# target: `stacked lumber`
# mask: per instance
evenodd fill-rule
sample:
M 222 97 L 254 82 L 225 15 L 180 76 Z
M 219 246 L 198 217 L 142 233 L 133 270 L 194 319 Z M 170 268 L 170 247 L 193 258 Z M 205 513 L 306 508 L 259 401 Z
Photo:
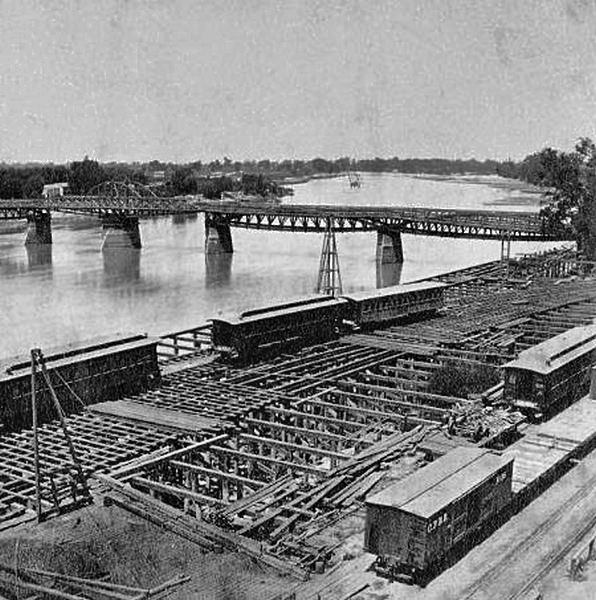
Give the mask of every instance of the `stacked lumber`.
M 283 507 L 259 520 L 258 527 L 264 526 L 272 520 L 282 515 L 285 509 L 291 505 L 295 511 L 293 515 L 285 519 L 272 531 L 270 526 L 267 538 L 272 545 L 269 550 L 280 557 L 297 557 L 300 564 L 306 568 L 311 569 L 319 562 L 325 565 L 340 544 L 314 546 L 309 540 L 329 527 L 331 523 L 359 508 L 365 495 L 383 479 L 388 472 L 381 470 L 385 463 L 393 462 L 414 449 L 433 428 L 420 426 L 406 433 L 395 433 L 350 459 L 330 473 L 329 479 L 294 499 L 290 504 Z M 304 517 L 309 513 L 316 515 L 304 521 Z M 255 533 L 255 528 L 251 527 L 251 532 Z

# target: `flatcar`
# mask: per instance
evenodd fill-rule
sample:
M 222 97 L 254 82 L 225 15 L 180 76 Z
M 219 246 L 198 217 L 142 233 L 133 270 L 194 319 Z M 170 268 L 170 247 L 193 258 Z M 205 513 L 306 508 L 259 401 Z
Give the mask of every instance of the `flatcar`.
M 377 555 L 376 567 L 377 573 L 411 582 L 423 583 L 447 566 L 478 538 L 496 528 L 511 506 L 513 459 L 499 455 L 488 450 L 471 447 L 460 447 L 386 489 L 366 498 L 365 550 Z
M 347 300 L 325 297 L 319 297 L 278 305 L 250 310 L 233 319 L 212 319 L 212 339 L 214 348 L 227 355 L 245 362 L 285 349 L 298 347 L 311 343 L 319 343 L 331 340 L 338 336 L 347 305 Z
M 433 282 L 419 282 L 409 284 L 393 286 L 373 291 L 358 292 L 341 295 L 349 304 L 346 318 L 357 326 L 364 327 L 377 325 L 394 321 L 405 318 L 419 317 L 436 312 L 444 306 L 444 291 L 447 286 L 443 283 Z

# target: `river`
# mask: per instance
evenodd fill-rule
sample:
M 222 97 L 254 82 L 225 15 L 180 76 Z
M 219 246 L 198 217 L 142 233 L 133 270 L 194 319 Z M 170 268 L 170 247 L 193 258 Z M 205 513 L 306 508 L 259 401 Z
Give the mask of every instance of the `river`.
M 42 249 L 24 247 L 25 222 L 0 222 L 0 358 L 25 353 L 33 346 L 45 348 L 113 334 L 145 332 L 155 334 L 193 327 L 218 314 L 236 313 L 246 308 L 313 293 L 323 236 L 311 233 L 290 233 L 233 229 L 234 255 L 205 257 L 203 218 L 159 218 L 141 221 L 142 250 L 102 252 L 100 222 L 88 218 L 58 215 L 53 218 L 53 245 Z M 316 204 L 389 205 L 516 210 L 537 210 L 539 197 L 499 184 L 495 178 L 424 178 L 395 174 L 362 174 L 362 188 L 350 189 L 346 178 L 320 179 L 296 186 L 292 202 Z M 403 235 L 405 260 L 400 276 L 402 282 L 499 258 L 501 244 L 497 241 L 445 239 Z M 344 292 L 376 288 L 375 233 L 338 233 L 337 241 Z M 548 247 L 546 243 L 512 243 L 513 254 Z

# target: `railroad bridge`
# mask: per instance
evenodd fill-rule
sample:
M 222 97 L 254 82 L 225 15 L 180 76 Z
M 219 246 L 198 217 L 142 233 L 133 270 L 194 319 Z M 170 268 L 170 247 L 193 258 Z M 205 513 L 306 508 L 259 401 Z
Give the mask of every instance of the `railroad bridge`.
M 441 237 L 501 240 L 503 248 L 513 241 L 537 241 L 570 239 L 546 233 L 541 217 L 537 213 L 405 207 L 309 205 L 263 202 L 213 201 L 199 196 L 159 197 L 146 188 L 111 182 L 100 185 L 87 196 L 68 196 L 40 199 L 0 200 L 0 220 L 13 219 L 27 219 L 29 223 L 26 244 L 47 244 L 52 242 L 51 225 L 51 213 L 56 212 L 84 215 L 95 215 L 102 220 L 104 231 L 104 246 L 141 248 L 139 219 L 166 215 L 205 214 L 205 248 L 207 254 L 233 253 L 231 227 L 294 232 L 377 232 L 377 262 L 382 264 L 403 262 L 401 233 Z

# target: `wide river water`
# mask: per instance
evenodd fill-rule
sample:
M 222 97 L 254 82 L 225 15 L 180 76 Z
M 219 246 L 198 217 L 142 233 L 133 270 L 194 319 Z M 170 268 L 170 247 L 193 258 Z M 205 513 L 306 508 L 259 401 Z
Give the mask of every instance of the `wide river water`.
M 53 217 L 53 246 L 41 248 L 24 247 L 25 222 L 0 222 L 0 358 L 27 353 L 32 346 L 49 347 L 118 333 L 141 332 L 160 334 L 199 325 L 211 317 L 285 299 L 314 293 L 323 235 L 233 229 L 234 255 L 205 257 L 203 217 L 188 219 L 159 218 L 141 221 L 142 250 L 101 252 L 101 225 L 94 219 L 60 215 Z M 322 179 L 295 186 L 295 195 L 289 202 L 320 204 L 385 205 L 516 210 L 537 210 L 539 197 L 493 185 L 495 178 L 443 180 L 419 178 L 396 174 L 363 174 L 361 189 L 350 189 L 346 178 Z M 399 275 L 401 282 L 500 258 L 500 242 L 450 239 L 403 235 L 405 262 Z M 344 291 L 372 289 L 378 285 L 375 258 L 376 235 L 371 232 L 338 234 L 337 241 Z M 543 243 L 513 243 L 513 254 L 548 247 Z M 383 274 L 386 283 L 396 282 L 398 273 Z

